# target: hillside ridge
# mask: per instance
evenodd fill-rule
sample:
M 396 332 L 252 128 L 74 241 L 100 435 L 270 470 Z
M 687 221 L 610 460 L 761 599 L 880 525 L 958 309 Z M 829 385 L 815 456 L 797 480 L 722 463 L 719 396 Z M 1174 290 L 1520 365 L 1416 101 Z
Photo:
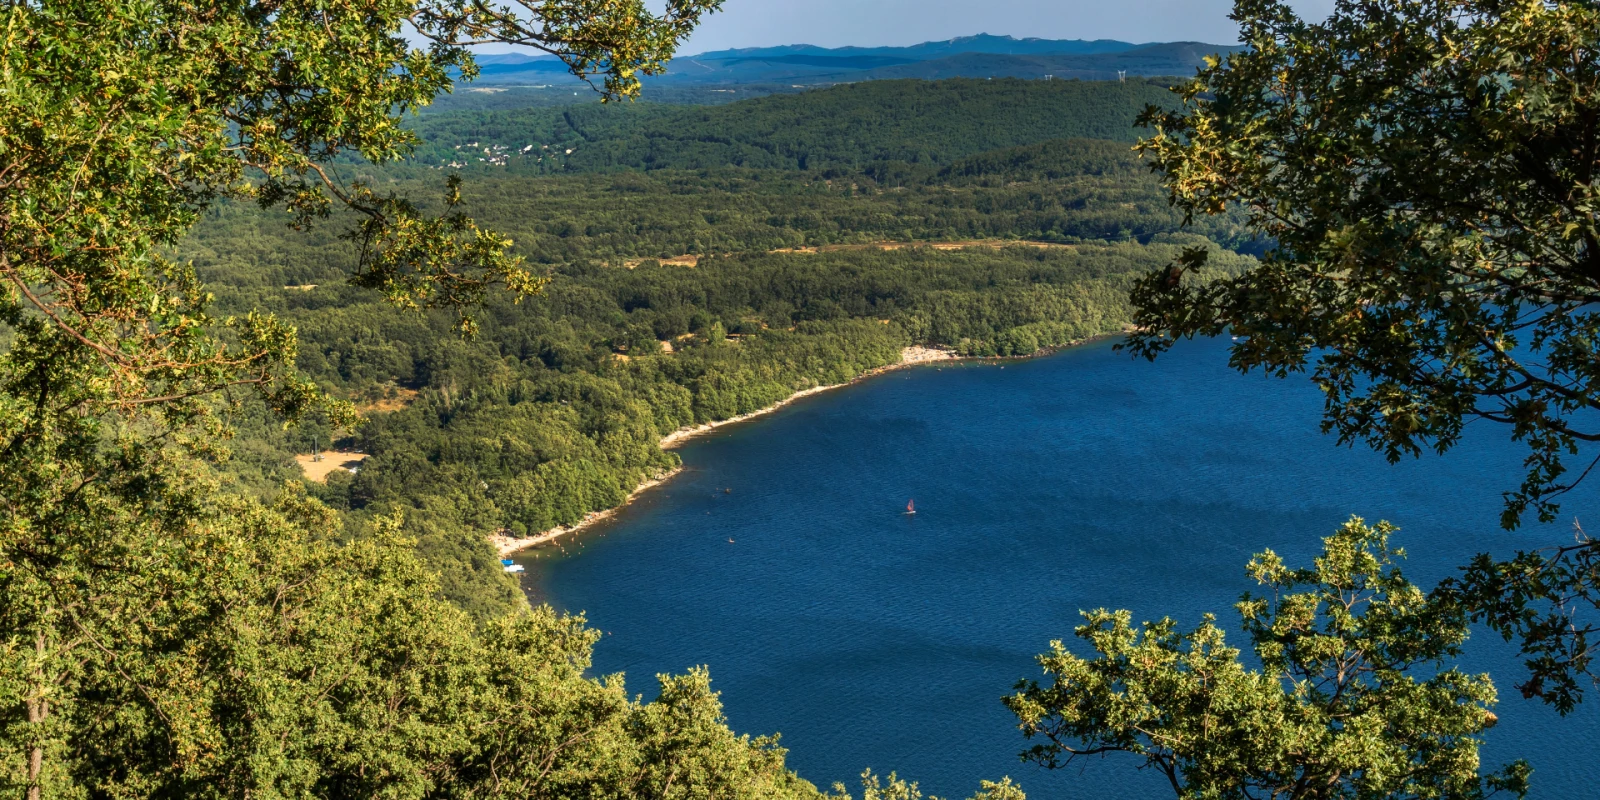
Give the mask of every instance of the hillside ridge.
M 1002 77 L 1042 78 L 1046 75 L 1092 79 L 1116 78 L 1119 73 L 1140 76 L 1188 74 L 1201 64 L 1204 55 L 1237 51 L 1241 47 L 1187 41 L 1138 44 L 1114 40 L 1057 40 L 980 34 L 901 47 L 822 47 L 804 44 L 729 49 L 682 55 L 670 62 L 666 74 L 648 79 L 654 85 L 724 85 L 771 82 L 810 85 L 897 78 Z M 559 59 L 544 55 L 496 54 L 480 57 L 480 83 L 574 82 Z

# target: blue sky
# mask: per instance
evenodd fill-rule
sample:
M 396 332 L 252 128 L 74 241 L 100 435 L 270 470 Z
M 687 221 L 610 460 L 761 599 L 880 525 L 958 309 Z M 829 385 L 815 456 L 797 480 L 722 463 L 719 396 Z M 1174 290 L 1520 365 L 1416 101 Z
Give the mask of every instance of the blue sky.
M 1192 40 L 1219 43 L 1237 42 L 1237 29 L 1227 17 L 1232 0 L 910 0 L 726 0 L 723 11 L 709 18 L 680 52 L 692 53 L 729 48 L 804 43 L 828 47 L 852 45 L 905 45 L 985 32 L 997 35 L 1067 39 L 1117 39 L 1136 42 Z M 1320 17 L 1330 13 L 1334 0 L 1290 0 L 1302 15 Z

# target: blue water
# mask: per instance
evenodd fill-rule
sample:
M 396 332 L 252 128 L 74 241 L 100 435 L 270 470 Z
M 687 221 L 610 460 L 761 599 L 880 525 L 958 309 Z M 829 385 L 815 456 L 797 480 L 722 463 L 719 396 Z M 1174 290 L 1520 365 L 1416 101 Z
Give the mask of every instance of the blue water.
M 1564 522 L 1507 533 L 1497 529 L 1500 495 L 1518 476 L 1519 453 L 1498 428 L 1484 426 L 1451 455 L 1391 465 L 1366 449 L 1343 449 L 1317 431 L 1321 396 L 1308 382 L 1237 375 L 1226 367 L 1226 343 L 1200 341 L 1152 363 L 1134 361 L 1101 342 L 1033 361 L 909 369 L 806 400 L 756 421 L 721 430 L 682 449 L 687 471 L 566 550 L 526 559 L 530 594 L 566 610 L 581 611 L 606 635 L 596 649 L 597 673 L 627 672 L 632 691 L 654 694 L 654 675 L 708 664 L 735 730 L 782 734 L 792 768 L 821 787 L 840 780 L 853 787 L 863 766 L 916 779 L 926 792 L 965 798 L 981 779 L 1011 775 L 1035 798 L 1166 798 L 1171 790 L 1127 756 L 1081 761 L 1052 773 L 1018 761 L 1024 742 L 999 700 L 1017 679 L 1039 675 L 1033 659 L 1054 638 L 1071 640 L 1079 608 L 1129 607 L 1140 620 L 1170 615 L 1189 627 L 1208 609 L 1233 622 L 1232 602 L 1253 585 L 1242 570 L 1252 553 L 1270 545 L 1294 565 L 1306 564 L 1324 537 L 1352 514 L 1395 522 L 1413 580 L 1429 586 L 1476 551 L 1506 552 L 1566 539 L 1571 518 L 1598 509 L 1593 482 L 1567 504 Z M 1564 720 L 1510 688 L 1519 677 L 1512 649 L 1481 632 L 1470 645 L 1466 667 L 1495 673 L 1504 700 L 1484 754 L 1487 765 L 1522 756 L 1533 762 L 1536 798 L 1589 798 L 1600 775 L 1600 697 Z M 899 513 L 915 497 L 918 515 Z

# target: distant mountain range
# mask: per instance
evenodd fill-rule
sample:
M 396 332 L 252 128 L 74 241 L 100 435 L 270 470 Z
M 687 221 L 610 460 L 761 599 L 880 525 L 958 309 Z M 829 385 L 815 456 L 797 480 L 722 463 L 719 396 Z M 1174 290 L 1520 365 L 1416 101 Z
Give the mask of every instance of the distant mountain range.
M 650 80 L 655 83 L 704 85 L 770 83 L 817 85 L 894 78 L 1010 77 L 1102 80 L 1116 78 L 1120 71 L 1132 75 L 1186 75 L 1202 64 L 1205 55 L 1234 52 L 1241 47 L 1188 42 L 1138 44 L 1111 40 L 1055 40 L 982 34 L 904 47 L 859 47 L 825 48 L 805 44 L 714 51 L 675 58 L 665 75 Z M 502 54 L 479 57 L 481 84 L 555 83 L 570 80 L 564 64 L 554 57 Z
M 1121 52 L 1141 46 L 1116 40 L 1055 40 L 1035 38 L 1018 39 L 1008 36 L 995 36 L 985 33 L 904 47 L 855 47 L 825 48 L 804 44 L 772 47 L 735 49 L 705 52 L 691 57 L 703 60 L 727 60 L 745 58 L 768 58 L 797 55 L 846 57 L 853 56 L 876 56 L 901 58 L 910 61 L 920 61 L 967 53 L 983 53 L 1013 55 L 1059 54 L 1088 55 Z

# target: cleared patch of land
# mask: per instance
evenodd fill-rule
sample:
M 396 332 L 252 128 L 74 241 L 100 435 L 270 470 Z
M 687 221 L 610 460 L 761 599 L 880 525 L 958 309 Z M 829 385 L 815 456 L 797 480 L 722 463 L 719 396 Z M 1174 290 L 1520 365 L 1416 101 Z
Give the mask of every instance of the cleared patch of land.
M 388 413 L 401 410 L 413 403 L 419 394 L 417 390 L 409 389 L 402 387 L 395 387 L 393 397 L 385 397 L 359 405 L 357 409 L 361 414 L 382 413 Z
M 1070 249 L 1075 246 L 1070 244 L 1026 240 L 996 239 L 963 240 L 921 242 L 905 242 L 889 241 L 866 243 L 824 245 L 793 248 L 783 248 L 767 251 L 771 253 L 796 253 L 807 254 L 867 250 L 889 251 L 910 248 L 926 247 L 943 251 L 977 248 L 997 249 L 1014 246 L 1047 249 Z M 654 259 L 664 266 L 684 266 L 692 268 L 698 266 L 700 255 L 686 254 L 663 259 Z M 622 263 L 626 269 L 634 269 L 651 259 L 628 259 Z
M 888 251 L 910 248 L 926 247 L 943 251 L 977 248 L 997 249 L 1014 246 L 1047 249 L 1071 249 L 1075 245 L 1068 244 L 1026 240 L 993 239 L 965 240 L 922 242 L 880 242 L 856 244 L 841 244 L 794 248 L 785 248 L 769 251 L 776 253 L 816 253 L 867 250 L 877 250 Z
M 693 268 L 698 266 L 700 256 L 692 254 L 688 254 L 662 259 L 654 259 L 664 266 L 683 266 Z M 630 259 L 623 262 L 624 267 L 628 269 L 635 269 L 649 259 Z
M 341 469 L 352 472 L 367 458 L 367 454 L 328 450 L 317 454 L 306 454 L 296 455 L 295 460 L 304 473 L 307 479 L 320 483 L 325 483 L 328 477 L 333 471 Z

